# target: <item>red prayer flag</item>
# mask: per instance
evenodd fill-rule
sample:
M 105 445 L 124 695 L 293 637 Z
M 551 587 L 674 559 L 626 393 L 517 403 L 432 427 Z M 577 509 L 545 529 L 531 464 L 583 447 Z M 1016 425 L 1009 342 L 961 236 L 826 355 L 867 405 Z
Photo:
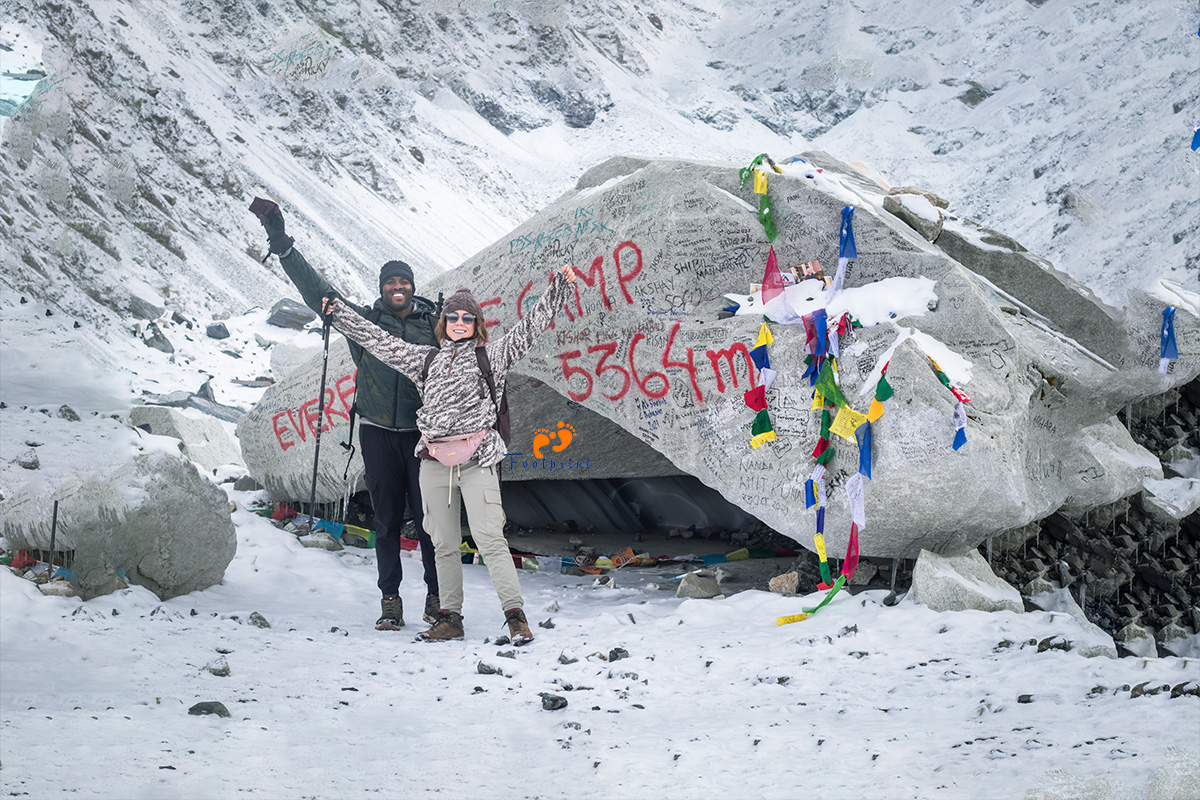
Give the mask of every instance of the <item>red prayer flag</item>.
M 765 396 L 766 387 L 761 385 L 744 393 L 744 399 L 747 406 L 752 410 L 756 412 L 767 409 L 767 402 Z
M 761 291 L 762 301 L 766 304 L 782 293 L 785 285 L 782 274 L 777 265 L 777 259 L 772 245 L 770 249 L 762 282 Z

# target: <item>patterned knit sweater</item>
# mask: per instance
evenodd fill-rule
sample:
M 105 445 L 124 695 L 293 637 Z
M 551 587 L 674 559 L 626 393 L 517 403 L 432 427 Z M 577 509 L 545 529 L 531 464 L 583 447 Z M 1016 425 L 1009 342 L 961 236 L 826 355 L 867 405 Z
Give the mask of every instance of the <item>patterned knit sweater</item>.
M 443 341 L 439 348 L 412 344 L 392 335 L 358 314 L 336 299 L 331 303 L 333 326 L 380 360 L 412 381 L 420 392 L 423 403 L 417 414 L 417 427 L 425 439 L 472 434 L 486 428 L 490 429 L 475 453 L 480 466 L 492 466 L 503 459 L 507 447 L 495 428 L 497 412 L 473 351 L 475 340 Z M 555 273 L 550 286 L 528 313 L 502 337 L 485 345 L 492 370 L 498 398 L 503 394 L 508 372 L 530 349 L 566 301 L 571 285 L 561 273 Z M 421 378 L 427 354 L 436 349 L 437 353 L 430 365 L 426 380 Z

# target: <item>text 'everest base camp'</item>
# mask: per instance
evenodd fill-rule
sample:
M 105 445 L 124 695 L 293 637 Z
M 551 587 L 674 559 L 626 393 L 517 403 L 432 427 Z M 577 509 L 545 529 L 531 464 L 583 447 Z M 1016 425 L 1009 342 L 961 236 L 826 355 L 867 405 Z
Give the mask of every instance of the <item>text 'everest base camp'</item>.
M 955 216 L 938 197 L 915 189 L 891 189 L 875 171 L 813 151 L 778 164 L 762 158 L 749 172 L 725 164 L 617 157 L 588 171 L 569 192 L 505 238 L 421 288 L 428 297 L 470 284 L 492 325 L 504 331 L 537 299 L 555 267 L 571 262 L 581 273 L 578 290 L 509 382 L 513 437 L 503 471 L 504 481 L 691 475 L 776 530 L 812 549 L 819 514 L 830 555 L 842 555 L 856 521 L 861 556 L 910 559 L 925 550 L 944 555 L 964 555 L 989 538 L 1062 511 L 1076 513 L 1115 503 L 1164 478 L 1158 458 L 1134 442 L 1116 411 L 1186 383 L 1200 374 L 1200 296 L 1168 281 L 1132 296 L 1125 312 L 1104 305 L 1087 290 L 1010 239 Z M 247 466 L 277 499 L 308 497 L 316 422 L 318 358 L 272 388 L 237 427 Z M 355 371 L 343 339 L 331 351 L 324 426 L 345 439 Z M 330 446 L 322 452 L 317 499 L 332 502 L 344 494 L 345 451 Z M 1178 358 L 1159 372 L 1163 309 L 1171 307 Z M 571 429 L 570 465 L 547 447 L 535 456 L 535 430 L 552 442 L 558 429 Z M 764 304 L 760 288 L 773 253 L 782 288 Z M 837 286 L 845 216 L 853 253 Z M 755 441 L 764 408 L 772 436 Z M 862 519 L 853 519 L 851 496 L 860 498 Z M 882 383 L 891 393 L 872 413 Z M 824 277 L 805 278 L 816 260 Z M 827 330 L 814 333 L 813 317 L 825 320 Z M 764 322 L 771 343 L 760 353 Z

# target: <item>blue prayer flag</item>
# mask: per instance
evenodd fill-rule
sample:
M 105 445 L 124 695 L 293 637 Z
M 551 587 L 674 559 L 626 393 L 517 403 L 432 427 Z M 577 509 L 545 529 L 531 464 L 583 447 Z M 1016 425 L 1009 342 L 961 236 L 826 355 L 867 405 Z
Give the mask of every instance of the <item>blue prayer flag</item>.
M 826 355 L 827 349 L 827 311 L 823 308 L 818 308 L 812 312 L 812 317 L 815 335 L 815 350 L 814 354 L 818 357 L 822 357 Z
M 853 206 L 847 206 L 843 209 L 842 216 L 842 221 L 839 242 L 839 257 L 852 258 L 857 257 L 853 231 L 852 226 L 852 219 L 854 210 Z
M 863 475 L 866 479 L 871 479 L 871 429 L 870 422 L 865 422 L 856 429 L 855 434 L 860 453 L 859 473 Z
M 1160 358 L 1169 359 L 1178 359 L 1178 354 L 1173 325 L 1173 319 L 1176 309 L 1172 307 L 1163 308 L 1163 323 L 1161 335 L 1160 354 Z
M 751 357 L 756 366 L 761 370 L 771 368 L 766 344 L 761 346 L 753 349 L 750 352 Z
M 816 534 L 823 534 L 825 511 L 825 507 L 822 506 L 818 508 L 816 520 Z
M 953 449 L 956 451 L 962 447 L 967 441 L 965 430 L 965 428 L 959 428 L 956 432 L 953 444 Z
M 1194 133 L 1193 139 L 1191 143 L 1191 150 L 1194 151 L 1200 149 L 1200 128 L 1197 128 Z
M 815 505 L 817 501 L 815 496 L 814 485 L 813 481 L 811 479 L 805 482 L 806 509 Z

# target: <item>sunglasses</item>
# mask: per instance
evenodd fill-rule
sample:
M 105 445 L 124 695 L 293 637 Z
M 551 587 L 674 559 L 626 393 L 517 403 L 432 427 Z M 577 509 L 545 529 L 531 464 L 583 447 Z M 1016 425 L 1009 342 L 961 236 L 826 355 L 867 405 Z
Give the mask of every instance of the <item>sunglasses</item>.
M 445 314 L 445 319 L 450 323 L 458 322 L 460 318 L 464 324 L 471 324 L 475 322 L 476 318 L 474 315 L 465 313 L 461 314 L 453 313 Z

